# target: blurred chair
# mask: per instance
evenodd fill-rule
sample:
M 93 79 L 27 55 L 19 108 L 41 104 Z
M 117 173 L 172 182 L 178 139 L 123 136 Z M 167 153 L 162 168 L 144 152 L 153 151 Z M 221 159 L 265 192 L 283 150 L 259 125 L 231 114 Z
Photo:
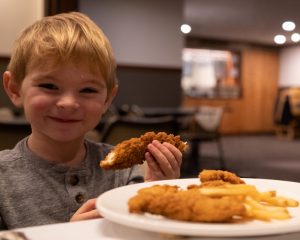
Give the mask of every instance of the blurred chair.
M 139 137 L 145 133 L 151 131 L 157 132 L 162 131 L 169 133 L 176 134 L 177 122 L 175 118 L 169 116 L 163 117 L 153 117 L 155 118 L 132 116 L 113 116 L 107 119 L 105 124 L 101 132 L 101 136 L 100 141 L 113 145 L 117 144 L 124 140 L 135 137 Z
M 274 118 L 276 125 L 276 133 L 278 137 L 287 137 L 288 139 L 292 139 L 299 138 L 300 134 L 300 88 L 289 88 L 285 89 L 281 89 L 277 97 L 275 105 Z
M 223 107 L 200 106 L 197 112 L 194 116 L 191 124 L 189 130 L 183 133 L 182 136 L 184 139 L 190 143 L 190 161 L 192 161 L 192 170 L 189 165 L 187 171 L 195 173 L 200 170 L 199 167 L 199 155 L 201 161 L 201 144 L 204 142 L 215 142 L 217 148 L 218 154 L 218 158 L 220 169 L 226 169 L 226 166 L 224 157 L 224 153 L 221 138 L 220 140 L 219 126 L 220 126 L 224 110 Z

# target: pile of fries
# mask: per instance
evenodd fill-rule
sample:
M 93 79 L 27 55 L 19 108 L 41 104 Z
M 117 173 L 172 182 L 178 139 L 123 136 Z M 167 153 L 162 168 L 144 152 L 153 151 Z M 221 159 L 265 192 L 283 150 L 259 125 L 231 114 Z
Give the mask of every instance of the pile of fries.
M 204 195 L 212 197 L 231 196 L 241 196 L 241 202 L 243 200 L 246 211 L 246 217 L 259 220 L 268 221 L 274 219 L 278 220 L 282 220 L 291 218 L 291 217 L 287 208 L 290 207 L 296 207 L 300 204 L 298 201 L 293 199 L 281 196 L 277 196 L 277 194 L 275 190 L 269 191 L 261 192 L 257 190 L 255 186 L 246 184 L 226 184 L 222 186 L 210 187 L 203 187 L 199 189 L 200 193 Z

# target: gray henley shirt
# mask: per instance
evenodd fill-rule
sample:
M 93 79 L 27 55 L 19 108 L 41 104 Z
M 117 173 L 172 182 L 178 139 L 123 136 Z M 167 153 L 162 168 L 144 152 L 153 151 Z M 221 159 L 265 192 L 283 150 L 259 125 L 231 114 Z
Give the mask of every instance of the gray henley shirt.
M 142 180 L 142 172 L 138 166 L 128 169 L 114 171 L 108 170 L 102 170 L 99 166 L 100 160 L 111 150 L 112 146 L 106 144 L 93 142 L 89 140 L 85 140 L 85 144 L 87 152 L 86 157 L 82 164 L 76 168 L 63 166 L 42 159 L 33 153 L 27 146 L 27 137 L 18 143 L 13 149 L 0 151 L 0 230 L 4 230 L 38 225 L 67 222 L 82 204 L 89 199 L 94 198 L 106 191 L 114 188 Z M 117 201 L 117 199 L 112 199 L 112 201 Z

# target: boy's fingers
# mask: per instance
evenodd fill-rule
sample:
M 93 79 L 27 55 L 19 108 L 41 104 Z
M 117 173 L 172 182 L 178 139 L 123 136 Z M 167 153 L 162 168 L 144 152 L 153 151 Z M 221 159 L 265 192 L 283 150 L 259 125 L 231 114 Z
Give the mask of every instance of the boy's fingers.
M 72 217 L 70 220 L 71 221 L 79 221 L 83 220 L 99 218 L 102 217 L 99 212 L 96 208 L 96 198 L 89 200 L 80 207 Z
M 173 145 L 167 142 L 164 142 L 163 145 L 167 147 L 172 154 L 174 155 L 176 160 L 178 164 L 178 166 L 181 166 L 182 160 L 182 154 L 180 150 Z
M 87 212 L 79 214 L 79 212 L 77 215 L 77 213 L 72 217 L 70 221 L 79 221 L 93 219 L 100 218 L 102 217 L 97 209 L 94 209 L 94 210 Z
M 89 219 L 94 219 L 102 217 L 97 209 L 94 209 L 94 210 L 81 214 L 82 220 Z
M 149 149 L 157 161 L 161 168 L 162 168 L 166 175 L 169 175 L 178 168 L 178 162 L 176 158 L 173 153 L 169 150 L 168 146 L 166 146 L 155 140 L 149 145 Z
M 96 198 L 92 199 L 90 199 L 79 208 L 76 213 L 83 213 L 94 210 L 96 207 Z
M 149 152 L 148 151 L 145 155 L 146 160 L 149 168 L 150 168 L 155 171 L 160 171 L 160 169 L 158 165 L 155 160 Z

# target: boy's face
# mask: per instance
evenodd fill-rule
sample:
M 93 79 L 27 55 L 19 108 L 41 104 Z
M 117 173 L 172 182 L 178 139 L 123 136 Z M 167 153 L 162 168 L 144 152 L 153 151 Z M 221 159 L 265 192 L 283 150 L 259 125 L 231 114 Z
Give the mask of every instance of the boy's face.
M 32 128 L 32 137 L 38 137 L 45 136 L 57 141 L 70 141 L 81 138 L 90 130 L 94 128 L 98 123 L 102 115 L 106 110 L 112 99 L 107 94 L 107 90 L 105 82 L 100 73 L 98 74 L 93 73 L 83 64 L 68 63 L 59 66 L 50 71 L 47 64 L 29 69 L 27 74 L 23 81 L 19 92 L 20 96 L 19 102 L 23 107 L 27 119 L 30 123 Z

